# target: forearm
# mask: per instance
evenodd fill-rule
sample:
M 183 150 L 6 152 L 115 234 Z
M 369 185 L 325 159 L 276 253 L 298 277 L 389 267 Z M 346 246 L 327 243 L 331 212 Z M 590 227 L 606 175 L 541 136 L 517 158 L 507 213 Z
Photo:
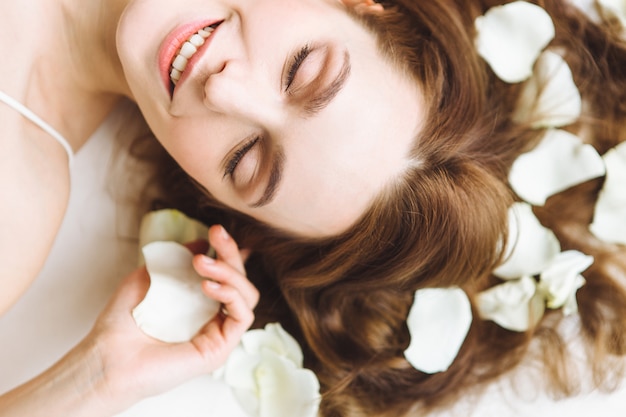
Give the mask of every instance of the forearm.
M 103 417 L 110 416 L 119 411 L 115 404 L 105 402 L 102 390 L 105 388 L 102 373 L 97 365 L 97 359 L 91 350 L 83 347 L 77 347 L 49 369 L 35 378 L 0 397 L 0 416 L 5 417 L 45 417 L 53 416 L 76 417 Z

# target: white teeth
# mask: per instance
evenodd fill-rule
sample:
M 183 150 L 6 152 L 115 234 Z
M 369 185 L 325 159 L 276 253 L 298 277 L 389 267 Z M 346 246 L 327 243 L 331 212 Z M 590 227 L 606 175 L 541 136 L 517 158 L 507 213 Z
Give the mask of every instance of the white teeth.
M 170 77 L 172 81 L 172 82 L 176 83 L 180 78 L 182 74 L 180 71 L 174 68 L 173 67 L 170 73 Z
M 172 62 L 172 67 L 182 72 L 184 71 L 187 65 L 188 61 L 188 59 L 183 56 L 179 54 L 175 59 L 173 63 Z
M 179 53 L 179 54 L 188 59 L 192 57 L 197 51 L 197 50 L 196 46 L 195 46 L 189 42 L 185 42 L 182 47 Z
M 194 34 L 189 40 L 190 43 L 197 47 L 198 47 L 204 44 L 205 40 L 205 38 L 197 34 Z
M 203 45 L 215 29 L 211 27 L 206 27 L 201 29 L 195 34 L 190 37 L 188 41 L 183 44 L 180 50 L 177 54 L 170 68 L 170 80 L 175 84 L 179 81 L 187 65 L 188 61 L 197 51 L 199 47 Z

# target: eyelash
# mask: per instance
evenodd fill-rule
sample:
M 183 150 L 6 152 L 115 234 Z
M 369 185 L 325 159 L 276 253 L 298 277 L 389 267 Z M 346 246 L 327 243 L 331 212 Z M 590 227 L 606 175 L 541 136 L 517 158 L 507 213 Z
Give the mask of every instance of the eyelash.
M 285 85 L 285 90 L 288 90 L 294 80 L 298 70 L 307 57 L 311 52 L 311 47 L 307 44 L 307 45 L 303 46 L 300 50 L 292 59 L 287 76 Z
M 260 141 L 261 137 L 257 136 L 247 142 L 236 150 L 226 165 L 225 174 L 224 176 L 232 176 L 238 165 L 245 155 Z

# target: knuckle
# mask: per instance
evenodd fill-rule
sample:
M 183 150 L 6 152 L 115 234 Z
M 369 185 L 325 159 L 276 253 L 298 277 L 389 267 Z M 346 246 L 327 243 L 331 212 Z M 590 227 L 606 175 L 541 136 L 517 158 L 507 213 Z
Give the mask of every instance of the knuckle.
M 255 318 L 255 316 L 252 310 L 246 309 L 242 310 L 239 319 L 240 324 L 241 323 L 242 327 L 246 329 L 250 327 L 254 322 Z
M 223 297 L 223 301 L 226 303 L 232 303 L 236 300 L 237 296 L 236 298 L 237 293 L 236 292 L 233 288 L 229 287 L 223 287 L 223 292 L 222 290 Z
M 252 293 L 252 297 L 253 305 L 255 306 L 259 303 L 260 299 L 260 293 L 258 289 L 254 288 L 253 289 Z

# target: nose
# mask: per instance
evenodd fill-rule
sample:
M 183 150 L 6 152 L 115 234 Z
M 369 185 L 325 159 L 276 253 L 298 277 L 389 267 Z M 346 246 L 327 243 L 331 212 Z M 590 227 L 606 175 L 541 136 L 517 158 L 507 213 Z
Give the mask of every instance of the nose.
M 220 71 L 209 76 L 205 81 L 203 103 L 210 111 L 239 119 L 248 123 L 261 124 L 267 124 L 276 118 L 281 99 L 277 96 L 278 91 L 273 91 L 266 69 L 262 65 L 252 66 L 249 61 L 241 59 L 226 60 Z
M 226 61 L 221 65 L 221 69 L 208 76 L 204 86 L 204 94 L 203 101 L 206 107 L 210 110 L 217 113 L 230 114 L 237 113 L 245 110 L 245 101 L 249 100 L 250 92 L 246 87 L 246 83 L 247 73 L 241 60 L 230 59 Z

